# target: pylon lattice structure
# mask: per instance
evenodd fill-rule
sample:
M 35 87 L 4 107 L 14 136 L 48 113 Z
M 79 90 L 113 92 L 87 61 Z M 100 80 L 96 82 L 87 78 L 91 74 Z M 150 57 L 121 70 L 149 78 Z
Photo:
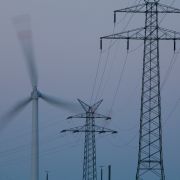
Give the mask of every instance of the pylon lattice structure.
M 161 105 L 160 82 L 160 74 L 159 51 L 159 40 L 174 40 L 174 50 L 176 50 L 176 40 L 180 40 L 180 33 L 178 32 L 166 29 L 159 26 L 159 14 L 172 13 L 180 13 L 179 9 L 175 8 L 159 3 L 159 0 L 144 0 L 146 1 L 142 4 L 114 11 L 114 23 L 116 23 L 116 17 L 117 13 L 121 12 L 130 13 L 145 13 L 145 25 L 144 27 L 131 30 L 119 33 L 101 37 L 101 50 L 102 48 L 102 39 L 127 39 L 127 49 L 129 49 L 129 40 L 143 40 L 144 42 L 143 70 L 142 83 L 141 106 L 140 123 L 139 148 L 138 163 L 136 176 L 136 180 L 150 180 L 154 179 L 161 180 L 165 180 L 165 177 L 163 164 L 162 141 L 161 113 Z M 154 174 L 156 176 L 151 176 Z
M 86 121 L 85 125 L 82 126 L 69 129 L 67 129 L 60 132 L 65 133 L 63 132 L 81 133 L 81 132 L 85 133 L 84 153 L 83 172 L 83 180 L 97 180 L 97 176 L 96 157 L 96 147 L 95 134 L 98 133 L 100 134 L 105 133 L 111 133 L 113 134 L 118 132 L 113 130 L 102 127 L 95 125 L 95 119 L 103 119 L 108 120 L 112 118 L 96 113 L 96 112 L 98 108 L 102 102 L 102 100 L 98 102 L 91 106 L 90 106 L 78 99 L 78 100 L 85 112 L 85 113 L 72 116 L 71 116 L 66 119 L 78 118 L 82 118 L 86 119 Z

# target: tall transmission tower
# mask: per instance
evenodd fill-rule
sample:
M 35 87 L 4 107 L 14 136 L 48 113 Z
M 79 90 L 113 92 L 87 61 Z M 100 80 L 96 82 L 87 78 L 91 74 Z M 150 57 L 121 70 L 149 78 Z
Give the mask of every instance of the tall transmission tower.
M 97 180 L 97 176 L 96 157 L 96 145 L 95 134 L 98 133 L 100 134 L 105 133 L 111 133 L 113 134 L 118 132 L 102 127 L 95 125 L 95 119 L 102 119 L 109 120 L 112 118 L 96 113 L 98 108 L 102 102 L 102 100 L 98 102 L 91 106 L 90 106 L 78 99 L 78 100 L 82 107 L 85 112 L 85 113 L 80 114 L 73 116 L 68 117 L 67 119 L 78 118 L 82 118 L 86 119 L 86 121 L 85 125 L 69 129 L 63 130 L 60 132 L 65 133 L 63 132 L 81 133 L 81 132 L 85 133 L 84 152 L 83 172 L 83 180 Z
M 154 179 L 161 180 L 165 180 L 165 177 L 163 164 L 162 141 L 161 111 L 161 105 L 160 82 L 160 74 L 159 51 L 159 41 L 164 40 L 170 40 L 174 41 L 174 52 L 176 49 L 176 40 L 180 40 L 180 33 L 172 30 L 170 30 L 160 27 L 159 14 L 174 13 L 180 13 L 180 9 L 175 8 L 159 3 L 159 0 L 144 0 L 145 3 L 134 6 L 114 11 L 114 23 L 116 23 L 116 13 L 140 13 L 145 14 L 145 26 L 140 28 L 135 29 L 119 33 L 101 37 L 101 50 L 102 48 L 102 39 L 123 39 L 127 40 L 127 49 L 129 49 L 129 40 L 140 40 L 144 41 L 143 71 L 142 82 L 141 106 L 140 123 L 139 147 L 138 162 L 136 177 L 136 180 L 150 180 Z M 154 174 L 156 176 L 151 176 Z

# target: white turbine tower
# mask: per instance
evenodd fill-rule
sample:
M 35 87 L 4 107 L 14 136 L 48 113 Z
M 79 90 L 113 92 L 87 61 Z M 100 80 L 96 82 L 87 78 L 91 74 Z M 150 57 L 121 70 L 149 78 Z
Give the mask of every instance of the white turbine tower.
M 32 92 L 30 97 L 24 99 L 18 103 L 9 110 L 1 119 L 1 129 L 5 127 L 12 119 L 12 118 L 24 109 L 26 105 L 28 105 L 31 101 L 32 103 L 32 163 L 32 176 L 31 180 L 39 180 L 39 142 L 38 121 L 38 102 L 39 98 L 40 98 L 49 103 L 56 106 L 60 106 L 62 108 L 70 110 L 76 110 L 76 105 L 53 97 L 40 92 L 37 87 L 38 87 L 38 79 L 37 72 L 35 64 L 33 49 L 32 36 L 32 34 L 30 26 L 30 20 L 29 16 L 21 16 L 17 18 L 14 20 L 17 30 L 18 38 L 20 42 L 23 49 L 26 60 L 32 86 Z

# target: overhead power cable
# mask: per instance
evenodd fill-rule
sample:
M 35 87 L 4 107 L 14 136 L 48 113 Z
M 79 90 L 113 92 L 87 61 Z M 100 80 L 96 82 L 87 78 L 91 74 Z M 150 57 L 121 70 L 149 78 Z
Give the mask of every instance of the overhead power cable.
M 174 66 L 177 61 L 178 57 L 180 53 L 180 47 L 177 52 L 174 53 L 171 59 L 170 64 L 165 74 L 164 80 L 163 81 L 161 85 L 161 88 L 162 90 L 167 82 L 168 78 L 169 78 L 171 73 Z
M 109 59 L 111 46 L 112 40 L 110 40 L 109 46 L 106 58 L 105 63 L 102 74 L 100 78 L 100 82 L 98 87 L 96 96 L 95 97 L 95 102 L 97 100 L 99 95 L 100 91 L 103 81 L 104 76 L 106 71 Z M 114 34 L 115 29 L 115 25 L 114 24 L 113 33 Z
M 108 48 L 101 52 L 104 53 L 106 50 L 107 52 L 107 54 L 105 63 L 102 74 L 100 78 L 100 82 L 98 87 L 96 96 L 95 97 L 95 101 L 98 99 L 100 92 L 103 82 L 104 77 L 107 67 L 107 66 L 109 59 L 110 55 L 110 51 L 114 44 L 113 43 L 112 44 L 113 40 L 110 40 Z M 131 15 L 131 16 L 128 21 L 124 28 L 122 29 L 124 30 L 126 29 L 134 16 Z M 115 27 L 116 27 L 114 23 L 113 34 L 115 33 Z M 139 0 L 138 4 L 140 4 L 141 0 Z M 135 0 L 135 5 L 136 3 L 136 1 L 138 0 Z
M 138 138 L 138 132 L 134 135 L 132 135 L 134 136 L 130 138 L 127 142 L 120 144 L 116 144 L 113 142 L 109 140 L 109 141 L 111 144 L 113 146 L 117 148 L 126 148 L 127 147 Z M 131 145 L 131 148 L 137 148 L 137 146 L 133 147 Z
M 124 61 L 123 64 L 122 70 L 121 70 L 118 82 L 115 92 L 113 98 L 112 103 L 110 107 L 110 115 L 112 112 L 112 110 L 114 106 L 118 93 L 119 89 L 121 85 L 122 80 L 125 70 L 128 58 L 128 54 L 129 56 L 128 52 L 128 50 Z
M 100 52 L 98 62 L 98 64 L 95 77 L 93 85 L 92 94 L 91 93 L 90 106 L 92 104 L 94 93 L 97 81 L 98 76 L 101 63 L 102 56 L 102 52 Z

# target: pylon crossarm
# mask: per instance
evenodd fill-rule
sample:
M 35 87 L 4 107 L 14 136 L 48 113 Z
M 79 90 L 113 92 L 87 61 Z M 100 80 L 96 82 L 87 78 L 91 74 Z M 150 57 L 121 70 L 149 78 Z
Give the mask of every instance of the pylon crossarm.
M 79 126 L 74 128 L 66 129 L 62 130 L 61 133 L 70 132 L 74 133 L 87 132 L 95 132 L 101 134 L 106 133 L 110 133 L 115 134 L 118 132 L 107 128 L 106 128 L 98 126 L 95 125 L 93 129 L 92 130 L 88 130 L 85 125 L 83 126 Z
M 166 5 L 158 3 L 157 6 L 158 7 L 156 12 L 156 10 L 149 9 L 148 11 L 146 8 L 146 3 L 143 4 L 141 4 L 125 8 L 117 10 L 114 11 L 114 22 L 116 22 L 116 13 L 163 13 L 161 14 L 166 13 L 180 13 L 180 9 L 176 8 Z
M 166 28 L 158 27 L 159 28 L 158 31 L 159 32 L 158 37 L 154 36 L 153 38 L 151 34 L 148 36 L 144 37 L 145 28 L 139 28 L 128 31 L 126 31 L 119 33 L 108 35 L 109 36 L 104 36 L 100 38 L 100 47 L 102 50 L 102 44 L 103 39 L 111 39 L 118 40 L 116 39 L 135 40 L 180 40 L 180 33 L 176 31 L 167 29 Z
M 80 132 L 84 132 L 85 130 L 85 125 L 81 126 L 75 127 L 74 128 L 66 129 L 62 130 L 61 133 L 70 132 L 76 133 Z
M 93 113 L 93 118 L 97 119 L 101 119 L 110 120 L 111 118 L 112 117 L 105 116 L 97 113 Z
M 144 37 L 145 28 L 143 27 L 139 28 L 137 28 L 132 30 L 126 31 L 119 33 L 113 34 L 106 36 L 100 37 L 100 49 L 102 50 L 103 47 L 102 42 L 103 44 L 103 39 L 115 39 L 113 40 L 122 39 L 126 39 L 127 41 L 127 50 L 129 47 L 129 42 L 130 38 L 132 40 L 142 40 L 146 39 Z
M 114 11 L 114 14 L 121 12 L 124 13 L 145 13 L 146 11 L 146 4 L 144 3 L 142 4 L 141 4 L 129 7 L 117 10 Z
M 166 5 L 159 3 L 158 6 L 158 13 L 180 13 L 180 9 L 176 8 Z
M 114 134 L 118 133 L 118 132 L 107 128 L 96 125 L 94 127 L 95 132 L 100 133 L 98 134 L 106 133 L 110 133 Z
M 76 115 L 72 116 L 70 116 L 66 119 L 81 118 L 79 119 L 83 118 L 87 119 L 85 118 L 95 118 L 96 120 L 96 118 L 100 119 L 101 118 L 106 120 L 110 120 L 112 118 L 110 117 L 95 113 L 91 113 L 87 114 L 88 113 L 84 113 Z
M 67 119 L 80 118 L 87 118 L 87 114 L 86 113 L 82 113 L 77 115 L 67 117 Z
M 143 27 L 139 28 L 138 28 L 131 30 L 126 31 L 119 33 L 117 33 L 101 37 L 100 39 L 102 40 L 103 39 L 128 39 L 143 40 L 144 38 L 144 32 L 145 28 Z
M 159 35 L 158 39 L 161 40 L 180 40 L 180 33 L 176 31 L 167 29 L 165 28 L 159 27 Z
M 112 34 L 107 36 L 104 36 L 100 38 L 101 40 L 104 39 L 123 39 L 140 40 L 158 40 L 156 39 L 163 40 L 175 40 L 173 39 L 179 40 L 180 38 L 180 33 L 176 31 L 167 29 L 165 28 L 159 27 L 158 31 L 159 33 L 159 37 L 152 37 L 150 33 L 150 35 L 146 37 L 144 36 L 144 32 L 145 28 L 138 28 L 133 30 L 121 32 L 121 33 Z
M 138 28 L 131 30 L 126 31 L 119 33 L 112 34 L 107 36 L 100 37 L 100 49 L 102 49 L 102 43 L 103 39 L 113 39 L 115 40 L 120 39 L 124 39 L 129 41 L 130 39 L 133 40 L 144 40 L 145 38 L 144 39 L 144 34 L 145 28 L 143 27 L 139 28 Z

